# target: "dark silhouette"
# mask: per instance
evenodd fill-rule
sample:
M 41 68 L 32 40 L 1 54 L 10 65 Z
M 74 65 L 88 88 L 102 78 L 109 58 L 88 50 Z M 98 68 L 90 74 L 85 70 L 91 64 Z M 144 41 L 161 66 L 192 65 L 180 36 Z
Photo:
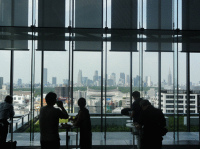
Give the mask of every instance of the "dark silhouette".
M 80 109 L 78 113 L 78 114 L 74 120 L 74 126 L 76 126 L 80 127 L 80 149 L 91 149 L 92 147 L 92 139 L 91 126 L 91 122 L 89 113 L 88 109 L 85 108 L 86 104 L 86 102 L 85 98 L 81 98 L 78 100 L 78 104 L 80 108 Z
M 68 114 L 66 110 L 64 109 L 62 101 L 58 101 L 56 100 L 57 96 L 55 93 L 51 92 L 50 92 L 46 95 L 45 100 L 46 100 L 47 106 L 42 107 L 40 110 L 39 125 L 40 123 L 40 130 L 41 138 L 40 136 L 41 148 L 44 149 L 51 149 L 49 148 L 55 149 L 59 149 L 60 147 L 60 140 L 58 131 L 59 119 L 60 118 L 66 119 L 68 118 Z M 54 107 L 54 106 L 56 103 L 57 102 L 57 105 L 60 109 Z
M 166 125 L 166 121 L 164 116 L 161 110 L 153 107 L 148 100 L 142 100 L 140 103 L 142 110 L 139 120 L 138 125 L 136 125 L 136 127 L 141 129 L 142 127 L 141 142 L 141 149 L 147 149 L 151 148 L 156 149 L 161 149 L 162 145 L 162 140 L 164 139 L 161 137 L 167 133 L 163 134 L 163 130 L 164 130 Z
M 3 103 L 0 104 L 0 148 L 3 148 L 5 145 L 7 137 L 8 131 L 8 126 L 9 124 L 8 119 L 13 117 L 14 115 L 13 104 L 12 106 L 13 98 L 10 96 L 6 96 L 6 97 Z
M 140 98 L 140 92 L 136 91 L 135 90 L 132 94 L 132 96 L 134 100 L 133 104 L 132 105 L 132 111 L 131 118 L 133 118 L 133 123 L 137 123 L 139 120 L 140 115 L 142 110 L 140 104 L 140 102 L 144 99 Z
M 132 94 L 132 96 L 134 100 L 134 102 L 132 104 L 132 108 L 126 108 L 122 109 L 121 114 L 124 115 L 131 116 L 129 117 L 133 118 L 133 122 L 135 123 L 136 121 L 137 123 L 141 112 L 142 111 L 140 105 L 140 100 L 141 102 L 142 98 L 140 98 L 140 92 L 136 91 L 135 90 Z M 131 114 L 129 113 L 130 111 L 131 113 Z

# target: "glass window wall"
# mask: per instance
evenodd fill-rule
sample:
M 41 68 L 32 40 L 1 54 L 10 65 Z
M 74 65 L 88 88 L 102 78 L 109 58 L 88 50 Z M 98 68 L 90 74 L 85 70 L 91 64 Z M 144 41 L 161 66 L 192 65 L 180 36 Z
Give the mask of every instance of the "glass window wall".
M 116 132 L 129 131 L 125 126 L 126 121 L 120 114 L 122 108 L 130 106 L 133 101 L 131 97 L 131 92 L 137 90 L 141 91 L 142 97 L 150 100 L 154 106 L 161 109 L 167 118 L 169 133 L 174 140 L 179 141 L 184 139 L 180 137 L 183 131 L 194 131 L 196 136 L 199 126 L 193 128 L 191 117 L 199 115 L 199 99 L 200 95 L 198 85 L 198 55 L 189 52 L 199 52 L 199 21 L 200 12 L 198 7 L 200 3 L 199 1 L 177 0 L 173 1 L 149 0 L 109 0 L 87 0 L 83 2 L 79 0 L 62 0 L 58 2 L 46 0 L 0 0 L 0 67 L 2 71 L 0 73 L 0 101 L 4 99 L 6 94 L 11 94 L 14 98 L 14 105 L 16 112 L 19 111 L 19 114 L 27 114 L 32 111 L 31 118 L 37 116 L 32 110 L 39 109 L 41 105 L 45 107 L 45 94 L 51 91 L 56 92 L 60 100 L 63 100 L 66 109 L 71 113 L 78 113 L 77 100 L 81 97 L 85 97 L 87 101 L 87 107 L 90 111 L 93 128 L 93 131 L 105 132 L 102 136 L 101 140 L 105 140 L 114 139 L 108 135 L 112 131 Z M 123 121 L 123 127 L 114 126 L 112 118 Z M 34 134 L 35 125 L 23 131 Z M 31 141 L 36 138 L 30 137 Z M 22 101 L 20 106 L 17 104 Z

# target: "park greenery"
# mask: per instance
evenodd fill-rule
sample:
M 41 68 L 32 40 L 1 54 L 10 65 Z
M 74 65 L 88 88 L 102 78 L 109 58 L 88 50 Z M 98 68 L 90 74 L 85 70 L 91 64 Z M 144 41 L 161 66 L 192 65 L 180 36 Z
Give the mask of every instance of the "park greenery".
M 121 87 L 114 86 L 110 87 L 103 87 L 103 91 L 117 90 L 123 93 L 130 93 L 130 87 Z M 101 91 L 101 86 L 90 86 L 88 87 L 85 86 L 81 87 L 73 87 L 73 91 L 87 91 L 88 88 L 94 90 Z M 43 93 L 47 93 L 53 91 L 51 92 L 55 92 L 55 88 L 53 87 L 44 87 L 43 89 Z M 34 96 L 42 95 L 41 94 L 41 88 L 36 88 L 32 89 L 34 90 Z M 14 91 L 31 91 L 31 89 L 29 88 L 15 88 Z M 145 87 L 144 86 L 143 91 L 146 92 L 151 88 L 155 88 L 156 91 L 157 89 L 157 87 Z M 132 91 L 139 90 L 141 89 L 138 87 L 132 87 Z

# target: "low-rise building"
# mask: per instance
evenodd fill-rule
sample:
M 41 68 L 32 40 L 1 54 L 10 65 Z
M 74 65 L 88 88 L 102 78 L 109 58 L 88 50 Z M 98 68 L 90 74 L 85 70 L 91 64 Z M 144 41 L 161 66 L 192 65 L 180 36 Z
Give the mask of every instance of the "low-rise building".
M 179 100 L 175 100 L 173 90 L 162 90 L 161 93 L 161 108 L 163 111 L 163 113 L 172 113 L 176 112 L 181 113 L 187 113 L 187 95 L 185 90 L 179 90 L 178 98 L 177 99 Z M 198 113 L 198 106 L 200 99 L 200 91 L 194 91 L 194 90 L 190 92 L 190 113 Z M 158 108 L 158 100 L 155 100 L 155 104 Z M 178 109 L 178 111 L 174 111 L 174 110 Z

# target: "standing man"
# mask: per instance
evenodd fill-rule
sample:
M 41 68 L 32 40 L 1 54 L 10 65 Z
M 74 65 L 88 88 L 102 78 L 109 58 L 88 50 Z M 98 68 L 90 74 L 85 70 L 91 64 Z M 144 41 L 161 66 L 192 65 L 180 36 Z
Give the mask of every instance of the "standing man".
M 167 129 L 165 128 L 166 124 L 166 120 L 161 110 L 153 107 L 148 100 L 142 100 L 140 104 L 143 110 L 139 119 L 138 125 L 136 125 L 136 128 L 138 128 L 142 129 L 141 142 L 141 149 L 151 149 L 149 148 L 157 149 L 161 149 L 162 147 L 162 140 L 164 139 L 161 137 L 167 133 Z
M 4 148 L 3 147 L 6 141 L 8 132 L 8 127 L 9 123 L 8 121 L 9 117 L 10 119 L 14 116 L 14 112 L 13 105 L 12 106 L 13 99 L 12 97 L 8 95 L 8 96 L 5 97 L 5 101 L 4 102 L 0 104 L 0 148 Z
M 133 123 L 137 123 L 139 120 L 140 115 L 142 110 L 140 104 L 140 102 L 144 99 L 140 98 L 140 92 L 136 91 L 135 90 L 132 94 L 132 96 L 134 100 L 133 104 L 132 105 L 132 111 L 131 118 L 133 118 Z
M 66 110 L 64 109 L 63 104 L 61 101 L 59 101 L 57 102 L 57 95 L 55 93 L 51 92 L 50 92 L 46 95 L 45 99 L 47 104 L 47 106 L 42 107 L 40 110 L 39 125 L 40 123 L 40 132 L 41 136 L 40 139 L 41 145 L 41 149 L 59 149 L 60 147 L 60 140 L 58 130 L 59 122 L 59 118 L 66 119 L 68 118 L 68 114 Z M 57 106 L 61 109 L 55 108 L 54 109 L 54 105 L 57 103 Z

